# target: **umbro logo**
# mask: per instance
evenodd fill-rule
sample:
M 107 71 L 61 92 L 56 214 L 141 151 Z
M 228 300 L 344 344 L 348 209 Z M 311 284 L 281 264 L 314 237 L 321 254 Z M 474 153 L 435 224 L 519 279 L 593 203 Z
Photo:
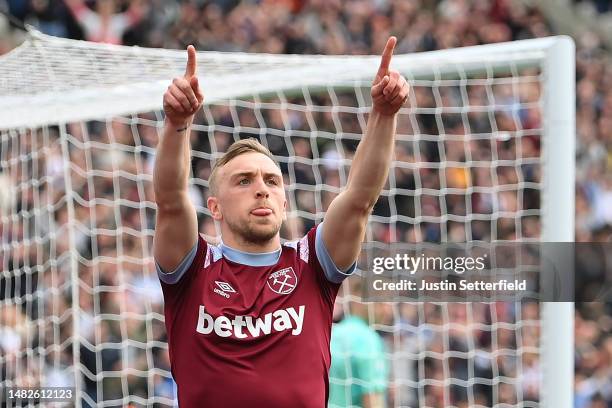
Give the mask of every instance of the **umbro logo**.
M 237 293 L 236 292 L 232 286 L 229 283 L 220 281 L 215 281 L 215 284 L 222 290 L 226 292 L 235 293 Z
M 230 298 L 230 294 L 228 293 L 236 293 L 236 291 L 229 283 L 221 281 L 215 281 L 215 284 L 219 287 L 213 289 L 213 292 L 218 294 L 228 299 Z

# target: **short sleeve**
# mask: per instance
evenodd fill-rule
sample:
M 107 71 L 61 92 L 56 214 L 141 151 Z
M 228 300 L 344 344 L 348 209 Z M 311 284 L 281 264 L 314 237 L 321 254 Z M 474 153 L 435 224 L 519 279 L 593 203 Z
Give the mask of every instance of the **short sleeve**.
M 179 265 L 174 271 L 168 272 L 164 272 L 156 260 L 155 264 L 158 276 L 161 281 L 167 284 L 174 284 L 178 282 L 184 274 L 188 271 L 192 264 L 197 254 L 199 243 L 199 239 L 187 255 L 183 259 Z
M 183 282 L 189 279 L 190 275 L 203 264 L 206 253 L 208 249 L 208 245 L 202 236 L 198 235 L 198 240 L 196 244 L 184 258 L 176 269 L 170 272 L 164 272 L 159 265 L 155 262 L 157 274 L 162 284 L 162 289 L 182 286 Z
M 324 221 L 317 226 L 315 240 L 315 247 L 318 261 L 320 263 L 326 277 L 332 283 L 340 284 L 344 279 L 353 274 L 356 268 L 356 261 L 345 271 L 340 270 L 335 264 L 328 252 L 323 241 L 323 235 Z

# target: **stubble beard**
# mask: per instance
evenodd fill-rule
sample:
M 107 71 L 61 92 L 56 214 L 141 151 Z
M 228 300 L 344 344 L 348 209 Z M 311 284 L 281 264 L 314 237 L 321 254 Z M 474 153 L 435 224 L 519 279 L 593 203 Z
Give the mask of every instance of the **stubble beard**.
M 246 243 L 259 245 L 267 243 L 275 237 L 279 233 L 281 226 L 280 222 L 276 225 L 262 225 L 258 226 L 249 220 L 243 222 L 231 220 L 226 218 L 227 225 L 232 232 L 239 237 Z

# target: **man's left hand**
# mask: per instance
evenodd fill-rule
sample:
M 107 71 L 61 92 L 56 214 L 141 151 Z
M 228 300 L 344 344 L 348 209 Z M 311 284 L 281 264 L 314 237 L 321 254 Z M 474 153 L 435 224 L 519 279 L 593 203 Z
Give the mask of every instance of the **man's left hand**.
M 373 104 L 373 110 L 385 115 L 395 115 L 406 102 L 408 98 L 409 86 L 405 78 L 398 72 L 389 68 L 395 45 L 397 41 L 396 37 L 391 36 L 388 40 L 382 55 L 381 62 L 375 78 L 372 85 L 371 93 Z

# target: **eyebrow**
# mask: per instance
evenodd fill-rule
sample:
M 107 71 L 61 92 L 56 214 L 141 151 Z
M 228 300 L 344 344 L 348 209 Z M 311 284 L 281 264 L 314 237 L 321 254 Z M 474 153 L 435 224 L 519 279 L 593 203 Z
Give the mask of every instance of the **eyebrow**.
M 231 181 L 241 177 L 247 177 L 251 178 L 257 173 L 253 171 L 243 171 L 230 176 Z M 268 178 L 272 177 L 273 178 L 279 179 L 283 178 L 279 174 L 271 172 L 265 172 L 263 175 L 264 178 Z

